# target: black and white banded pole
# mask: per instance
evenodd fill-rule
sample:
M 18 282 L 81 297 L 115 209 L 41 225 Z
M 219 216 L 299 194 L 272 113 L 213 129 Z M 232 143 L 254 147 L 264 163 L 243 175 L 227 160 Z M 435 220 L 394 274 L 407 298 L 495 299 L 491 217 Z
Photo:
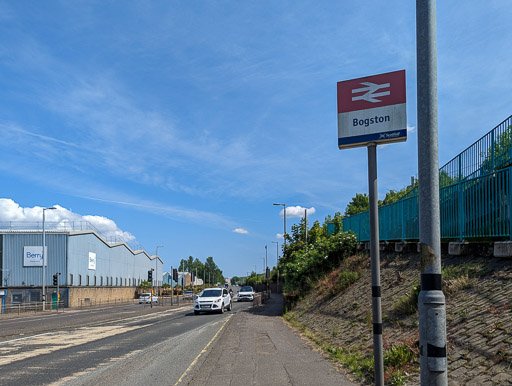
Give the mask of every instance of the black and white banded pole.
M 384 385 L 383 347 L 382 330 L 381 297 L 380 272 L 379 227 L 377 185 L 377 174 L 376 143 L 369 143 L 367 147 L 368 153 L 368 169 L 369 191 L 370 232 L 371 279 L 372 281 L 372 303 L 374 347 L 374 361 L 375 385 Z
M 422 385 L 447 385 L 446 319 L 445 297 L 442 291 L 439 192 L 438 137 L 437 94 L 436 9 L 436 0 L 416 0 L 417 74 L 417 99 L 419 206 L 419 229 L 421 272 L 421 289 L 418 300 L 420 347 L 420 376 Z

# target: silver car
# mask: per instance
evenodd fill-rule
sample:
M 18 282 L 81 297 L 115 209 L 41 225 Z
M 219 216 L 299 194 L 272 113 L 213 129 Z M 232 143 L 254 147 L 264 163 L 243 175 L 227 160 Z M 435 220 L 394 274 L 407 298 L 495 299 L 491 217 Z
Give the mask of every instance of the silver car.
M 253 301 L 255 294 L 253 287 L 249 286 L 243 286 L 238 293 L 237 300 L 238 301 Z

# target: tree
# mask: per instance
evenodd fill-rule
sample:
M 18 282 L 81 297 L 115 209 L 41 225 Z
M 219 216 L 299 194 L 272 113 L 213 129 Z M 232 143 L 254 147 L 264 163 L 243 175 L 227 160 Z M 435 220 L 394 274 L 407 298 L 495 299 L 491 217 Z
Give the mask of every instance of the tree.
M 350 216 L 369 210 L 369 198 L 367 194 L 366 193 L 360 194 L 362 193 L 356 193 L 356 196 L 353 197 L 351 201 L 347 206 L 345 210 L 345 216 Z
M 500 134 L 494 139 L 494 144 L 490 146 L 485 154 L 485 158 L 480 168 L 482 174 L 484 174 L 509 166 L 511 162 L 512 136 L 512 127 L 510 124 L 507 129 Z
M 333 218 L 330 214 L 325 218 L 324 223 L 322 226 L 323 228 L 323 234 L 326 235 L 328 234 L 328 223 L 334 223 L 334 234 L 337 234 L 341 232 L 343 228 L 343 216 L 340 212 L 336 212 Z
M 139 286 L 142 289 L 148 289 L 152 287 L 152 286 L 147 280 L 143 280 L 143 282 L 142 280 Z
M 407 186 L 396 192 L 393 190 L 389 190 L 385 197 L 383 201 L 378 204 L 381 205 L 387 205 L 398 201 L 408 196 L 414 192 L 418 187 L 418 180 L 416 179 L 415 178 L 412 184 Z

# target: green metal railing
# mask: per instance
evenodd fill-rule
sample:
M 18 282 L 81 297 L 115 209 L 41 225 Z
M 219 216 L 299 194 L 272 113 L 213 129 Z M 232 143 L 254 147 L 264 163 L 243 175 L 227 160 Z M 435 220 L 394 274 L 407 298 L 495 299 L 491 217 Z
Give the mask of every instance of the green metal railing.
M 512 115 L 449 162 L 440 169 L 440 205 L 441 239 L 496 238 L 512 238 L 512 186 L 512 177 Z M 381 241 L 419 240 L 418 196 L 414 194 L 394 203 L 379 207 L 379 237 Z M 359 241 L 370 241 L 369 220 L 369 211 L 343 218 L 343 231 L 354 231 Z
M 512 162 L 512 116 L 510 116 L 478 140 L 440 168 L 440 187 L 447 186 L 465 179 L 472 179 L 488 173 L 497 170 L 510 166 Z

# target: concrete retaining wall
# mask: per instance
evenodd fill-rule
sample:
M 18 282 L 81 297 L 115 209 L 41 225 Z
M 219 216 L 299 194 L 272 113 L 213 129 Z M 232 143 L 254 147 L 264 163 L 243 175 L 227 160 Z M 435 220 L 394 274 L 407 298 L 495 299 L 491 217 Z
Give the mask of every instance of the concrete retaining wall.
M 108 303 L 132 301 L 135 297 L 136 289 L 132 287 L 72 287 L 69 290 L 69 307 L 75 307 L 104 304 Z

